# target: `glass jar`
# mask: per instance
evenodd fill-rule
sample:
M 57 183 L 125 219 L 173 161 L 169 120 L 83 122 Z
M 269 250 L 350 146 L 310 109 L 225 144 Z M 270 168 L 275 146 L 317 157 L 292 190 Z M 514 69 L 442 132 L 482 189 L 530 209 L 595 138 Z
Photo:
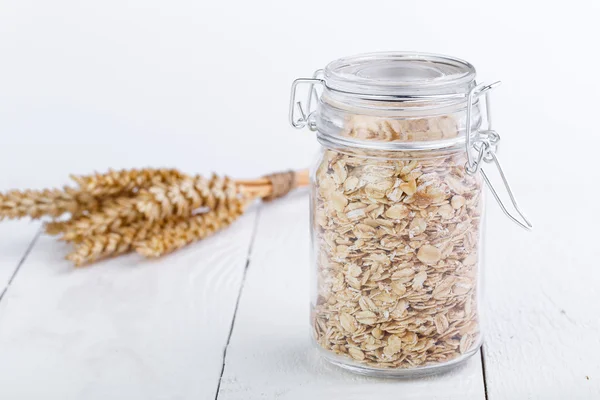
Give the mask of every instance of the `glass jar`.
M 499 136 L 489 126 L 487 92 L 495 85 L 476 85 L 474 66 L 457 58 L 419 53 L 375 53 L 345 58 L 333 62 L 309 79 L 299 79 L 294 82 L 290 106 L 290 121 L 297 129 L 306 126 L 315 131 L 323 147 L 311 175 L 311 214 L 313 275 L 311 303 L 311 322 L 315 346 L 328 361 L 355 372 L 377 376 L 412 376 L 438 372 L 460 363 L 477 352 L 482 342 L 480 322 L 482 253 L 483 183 L 490 182 L 481 168 L 481 162 L 498 163 L 495 152 Z M 296 102 L 296 89 L 302 82 L 310 85 L 306 103 Z M 513 203 L 525 223 L 506 213 L 523 227 L 531 227 L 519 210 L 506 184 Z M 316 96 L 319 101 L 314 112 L 310 106 Z

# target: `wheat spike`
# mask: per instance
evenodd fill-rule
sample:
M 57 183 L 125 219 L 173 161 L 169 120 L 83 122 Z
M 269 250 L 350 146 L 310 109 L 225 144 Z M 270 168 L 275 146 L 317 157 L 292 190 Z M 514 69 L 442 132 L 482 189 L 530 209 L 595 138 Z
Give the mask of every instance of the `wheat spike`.
M 180 218 L 162 226 L 160 230 L 154 233 L 146 239 L 138 241 L 134 244 L 136 252 L 147 257 L 158 257 L 176 250 L 189 244 L 202 239 L 229 225 L 242 215 L 247 205 L 251 202 L 252 198 L 240 196 L 240 187 L 225 179 L 222 184 L 213 177 L 214 187 L 219 187 L 224 184 L 224 190 L 216 195 L 210 211 L 205 213 L 186 218 Z
M 140 192 L 136 207 L 148 220 L 159 220 L 174 216 L 190 216 L 194 210 L 203 207 L 213 209 L 219 204 L 224 202 L 228 204 L 236 200 L 239 195 L 239 191 L 233 181 L 226 177 L 221 177 L 214 175 L 209 179 L 198 175 L 189 179 L 185 179 L 174 185 L 157 185 L 145 191 Z
M 205 238 L 226 227 L 243 214 L 242 206 L 236 211 L 229 210 L 226 212 L 212 211 L 187 218 L 180 219 L 164 227 L 146 239 L 137 241 L 134 245 L 137 253 L 149 258 L 155 258 L 170 253 L 187 245 Z
M 5 218 L 14 219 L 28 216 L 35 219 L 45 216 L 58 217 L 66 213 L 70 213 L 75 216 L 98 210 L 101 205 L 99 200 L 104 197 L 130 192 L 134 192 L 142 188 L 146 188 L 156 184 L 167 183 L 172 184 L 184 179 L 185 175 L 175 170 L 167 169 L 143 169 L 139 170 L 110 171 L 105 174 L 99 174 L 88 176 L 75 176 L 71 177 L 80 185 L 79 189 L 68 187 L 61 189 L 27 190 L 23 191 L 13 190 L 0 195 L 0 220 Z
M 152 222 L 144 220 L 125 226 L 116 227 L 105 233 L 92 235 L 87 237 L 80 237 L 76 241 L 75 250 L 67 255 L 67 259 L 74 262 L 76 266 L 82 266 L 105 258 L 112 257 L 129 252 L 134 249 L 140 254 L 150 257 L 157 257 L 169 253 L 190 243 L 202 239 L 219 230 L 229 225 L 243 213 L 241 202 L 237 210 L 220 208 L 220 211 L 210 211 L 204 214 Z
M 204 207 L 212 209 L 222 204 L 228 206 L 237 202 L 240 195 L 235 183 L 227 178 L 222 178 L 215 176 L 209 179 L 198 176 L 192 179 L 187 178 L 180 180 L 177 184 L 167 185 L 162 184 L 146 189 L 141 189 L 138 194 L 129 198 L 123 197 L 108 199 L 104 202 L 101 210 L 72 219 L 61 226 L 64 240 L 71 241 L 82 236 L 105 233 L 118 227 L 127 225 L 145 219 L 149 221 L 165 220 L 174 217 L 189 217 L 197 208 Z M 50 226 L 53 231 L 58 230 L 59 226 Z
M 129 217 L 123 217 L 113 218 L 104 212 L 100 213 L 93 213 L 88 216 L 71 221 L 47 224 L 47 230 L 64 234 L 62 239 L 76 242 L 76 249 L 66 257 L 77 265 L 81 265 L 131 251 L 134 242 L 140 249 L 153 248 L 154 257 L 171 251 L 184 245 L 173 233 L 177 232 L 180 237 L 185 229 L 191 230 L 187 235 L 186 244 L 199 239 L 227 225 L 242 214 L 245 206 L 249 203 L 250 199 L 242 196 L 237 186 L 231 181 L 214 179 L 215 192 L 210 194 L 210 205 L 214 207 L 207 213 L 202 215 L 209 215 L 205 225 L 200 224 L 199 217 L 190 214 L 182 217 L 170 215 L 163 219 L 155 220 L 145 219 L 143 215 L 134 209 Z M 162 237 L 171 244 L 158 250 L 152 247 L 154 242 L 149 242 L 150 246 L 145 245 L 148 239 Z M 116 203 L 132 199 L 113 199 Z M 144 250 L 140 250 L 140 254 L 144 254 Z
M 83 237 L 76 245 L 74 251 L 68 254 L 66 258 L 74 262 L 76 266 L 81 266 L 102 259 L 115 256 L 126 253 L 132 250 L 133 243 L 147 238 L 152 233 L 158 232 L 163 227 L 161 222 L 150 223 L 147 221 L 141 221 L 130 225 L 117 227 L 111 231 L 103 234 L 92 235 L 88 237 Z
M 173 184 L 185 178 L 186 175 L 174 169 L 159 169 L 145 168 L 143 169 L 121 170 L 118 171 L 110 170 L 106 173 L 81 176 L 71 175 L 71 179 L 79 185 L 80 189 L 96 197 L 102 197 L 134 192 L 141 188 L 147 188 L 157 184 Z
M 77 217 L 75 217 L 59 225 L 55 224 L 46 227 L 55 231 L 60 230 L 63 234 L 62 239 L 68 241 L 72 241 L 81 236 L 86 236 L 105 233 L 122 226 L 126 226 L 132 223 L 143 219 L 143 215 L 137 211 L 135 206 L 136 202 L 135 198 L 118 197 L 104 200 L 100 210 Z
M 0 194 L 0 220 L 6 218 L 13 219 L 26 217 L 28 216 L 35 219 L 45 216 L 58 217 L 65 213 L 73 213 L 77 212 L 83 208 L 91 210 L 96 210 L 99 206 L 98 201 L 92 196 L 88 194 L 66 186 L 63 190 L 58 189 L 28 190 L 23 191 L 15 190 L 10 191 L 4 194 Z

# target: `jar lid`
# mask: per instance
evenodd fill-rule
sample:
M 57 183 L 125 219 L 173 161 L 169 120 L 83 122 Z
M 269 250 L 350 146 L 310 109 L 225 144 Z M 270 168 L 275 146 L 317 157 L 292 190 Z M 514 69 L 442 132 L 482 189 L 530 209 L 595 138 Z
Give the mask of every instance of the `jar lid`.
M 475 68 L 469 63 L 454 57 L 425 53 L 393 52 L 381 52 L 364 54 L 342 58 L 328 64 L 323 71 L 323 81 L 327 88 L 334 91 L 355 95 L 363 99 L 392 101 L 397 100 L 423 99 L 428 97 L 441 98 L 463 97 L 474 86 L 476 73 Z

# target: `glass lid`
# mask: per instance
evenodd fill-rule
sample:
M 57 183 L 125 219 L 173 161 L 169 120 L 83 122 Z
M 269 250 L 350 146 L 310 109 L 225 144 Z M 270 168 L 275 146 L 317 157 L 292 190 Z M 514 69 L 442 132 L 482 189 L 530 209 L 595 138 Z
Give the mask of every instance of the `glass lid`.
M 383 52 L 357 55 L 339 59 L 328 64 L 323 72 L 324 83 L 328 89 L 343 93 L 356 95 L 362 98 L 379 98 L 387 100 L 427 96 L 439 96 L 443 97 L 455 95 L 464 96 L 474 84 L 476 72 L 474 67 L 468 62 L 448 56 L 424 53 L 400 52 Z

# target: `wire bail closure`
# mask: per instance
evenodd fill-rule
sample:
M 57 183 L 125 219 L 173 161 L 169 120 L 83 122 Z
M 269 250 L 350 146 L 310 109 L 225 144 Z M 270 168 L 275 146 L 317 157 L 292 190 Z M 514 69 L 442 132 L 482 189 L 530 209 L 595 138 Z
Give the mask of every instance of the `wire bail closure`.
M 467 94 L 465 145 L 467 160 L 465 167 L 467 174 L 473 175 L 479 172 L 482 176 L 484 181 L 502 210 L 509 219 L 526 230 L 531 230 L 533 226 L 519 207 L 513 193 L 506 176 L 496 155 L 500 139 L 500 135 L 492 129 L 492 122 L 490 108 L 490 91 L 502 82 L 497 81 L 490 84 L 482 84 L 474 86 Z M 318 94 L 314 85 L 319 84 L 325 86 L 325 81 L 319 77 L 324 70 L 316 70 L 312 78 L 299 78 L 292 83 L 289 108 L 289 122 L 296 129 L 307 127 L 312 131 L 317 130 L 314 114 L 316 110 L 311 110 L 313 98 L 318 101 Z M 517 216 L 513 215 L 507 208 L 482 167 L 482 162 L 492 163 L 496 166 Z M 472 132 L 471 120 L 473 104 L 484 94 L 487 118 L 487 129 L 478 131 L 474 141 L 471 136 Z M 296 100 L 297 87 L 302 84 L 309 84 L 309 90 L 305 104 L 307 109 L 303 107 L 302 102 Z M 477 151 L 477 157 L 473 156 L 473 150 Z
M 500 135 L 492 129 L 492 124 L 489 92 L 502 82 L 498 81 L 493 83 L 477 85 L 470 90 L 467 96 L 467 105 L 466 116 L 467 124 L 465 138 L 465 149 L 468 161 L 465 166 L 465 170 L 470 176 L 480 172 L 487 186 L 502 210 L 507 217 L 521 227 L 530 231 L 533 227 L 531 223 L 520 209 L 514 195 L 506 176 L 501 166 L 496 153 L 500 139 Z M 481 95 L 485 95 L 485 101 L 488 127 L 487 130 L 480 130 L 475 140 L 471 144 L 471 117 L 473 104 Z M 486 163 L 494 163 L 504 184 L 507 193 L 514 208 L 518 215 L 517 217 L 510 213 L 482 167 L 482 161 Z M 473 158 L 472 149 L 477 150 L 477 157 Z
M 318 94 L 315 87 L 316 84 L 324 85 L 324 80 L 317 77 L 322 74 L 323 70 L 316 70 L 312 78 L 299 78 L 295 80 L 292 85 L 290 98 L 289 111 L 289 121 L 292 126 L 297 129 L 301 129 L 307 126 L 312 131 L 317 131 L 316 123 L 313 118 L 315 110 L 311 110 L 313 97 L 318 101 Z M 296 95 L 297 87 L 301 84 L 309 84 L 309 90 L 306 101 L 306 111 L 303 107 L 301 102 L 296 100 Z M 296 115 L 296 109 L 299 116 L 298 118 Z

